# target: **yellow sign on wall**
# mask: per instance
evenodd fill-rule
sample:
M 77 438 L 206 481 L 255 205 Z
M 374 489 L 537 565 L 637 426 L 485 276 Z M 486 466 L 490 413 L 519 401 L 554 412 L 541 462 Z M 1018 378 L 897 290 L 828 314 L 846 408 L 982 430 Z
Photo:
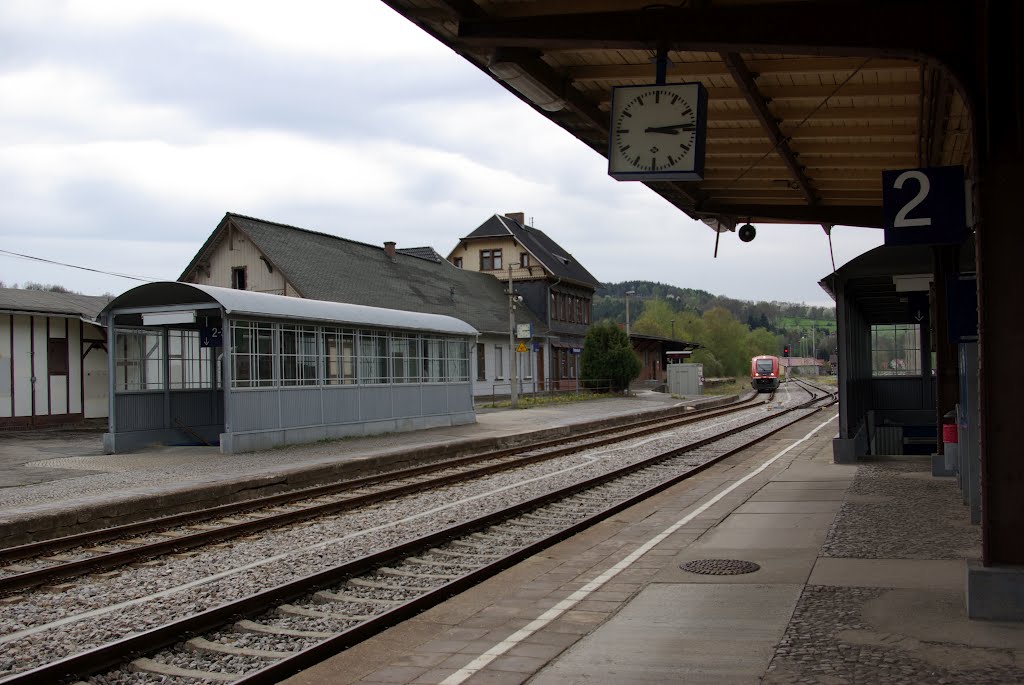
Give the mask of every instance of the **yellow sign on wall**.
M 522 353 L 527 351 L 527 348 L 525 344 L 526 343 L 520 342 L 517 348 L 516 347 L 516 351 Z

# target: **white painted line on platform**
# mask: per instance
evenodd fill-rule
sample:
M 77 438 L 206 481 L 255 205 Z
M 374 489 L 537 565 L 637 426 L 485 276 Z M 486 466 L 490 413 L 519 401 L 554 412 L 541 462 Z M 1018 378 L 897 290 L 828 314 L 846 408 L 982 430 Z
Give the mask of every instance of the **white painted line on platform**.
M 453 673 L 442 681 L 440 685 L 459 685 L 491 662 L 558 618 L 567 611 L 611 580 L 672 534 L 701 514 L 743 484 L 766 469 L 781 457 L 807 440 L 838 417 L 836 414 L 763 463 L 756 469 L 730 485 L 666 529 L 643 544 L 613 566 L 554 606 L 539 617 L 511 635 L 503 641 L 485 651 L 466 666 Z

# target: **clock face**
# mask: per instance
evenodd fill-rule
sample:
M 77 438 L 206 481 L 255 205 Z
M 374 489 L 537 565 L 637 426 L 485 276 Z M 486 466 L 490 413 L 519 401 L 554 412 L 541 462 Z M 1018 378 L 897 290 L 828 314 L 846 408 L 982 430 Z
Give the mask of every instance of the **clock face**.
M 700 83 L 618 87 L 613 92 L 611 125 L 609 136 L 609 174 L 620 180 L 701 180 L 703 173 L 703 155 L 706 109 L 706 92 Z

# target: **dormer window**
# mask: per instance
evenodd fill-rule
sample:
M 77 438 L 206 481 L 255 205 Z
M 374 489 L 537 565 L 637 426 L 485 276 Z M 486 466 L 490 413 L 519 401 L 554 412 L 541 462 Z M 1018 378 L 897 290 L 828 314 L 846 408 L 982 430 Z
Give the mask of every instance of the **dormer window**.
M 480 250 L 480 271 L 502 270 L 502 249 L 492 249 L 490 250 Z
M 454 266 L 458 268 L 463 268 L 463 258 L 461 257 L 454 257 L 453 262 Z
M 521 253 L 520 263 L 520 267 L 524 269 L 529 269 L 531 266 L 530 255 L 527 253 Z
M 247 283 L 246 274 L 246 267 L 233 267 L 231 271 L 231 286 L 233 289 L 246 290 Z

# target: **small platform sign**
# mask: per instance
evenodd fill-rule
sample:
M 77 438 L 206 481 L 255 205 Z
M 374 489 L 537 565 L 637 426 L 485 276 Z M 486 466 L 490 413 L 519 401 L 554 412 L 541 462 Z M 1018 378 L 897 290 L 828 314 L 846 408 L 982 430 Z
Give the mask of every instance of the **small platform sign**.
M 516 337 L 520 339 L 528 339 L 532 337 L 532 323 L 522 323 L 516 325 Z
M 200 339 L 201 347 L 209 348 L 214 347 L 223 347 L 223 330 L 221 326 L 210 326 L 200 328 Z
M 962 243 L 968 236 L 969 188 L 965 181 L 963 166 L 949 166 L 901 170 L 882 171 L 884 245 L 950 245 Z

